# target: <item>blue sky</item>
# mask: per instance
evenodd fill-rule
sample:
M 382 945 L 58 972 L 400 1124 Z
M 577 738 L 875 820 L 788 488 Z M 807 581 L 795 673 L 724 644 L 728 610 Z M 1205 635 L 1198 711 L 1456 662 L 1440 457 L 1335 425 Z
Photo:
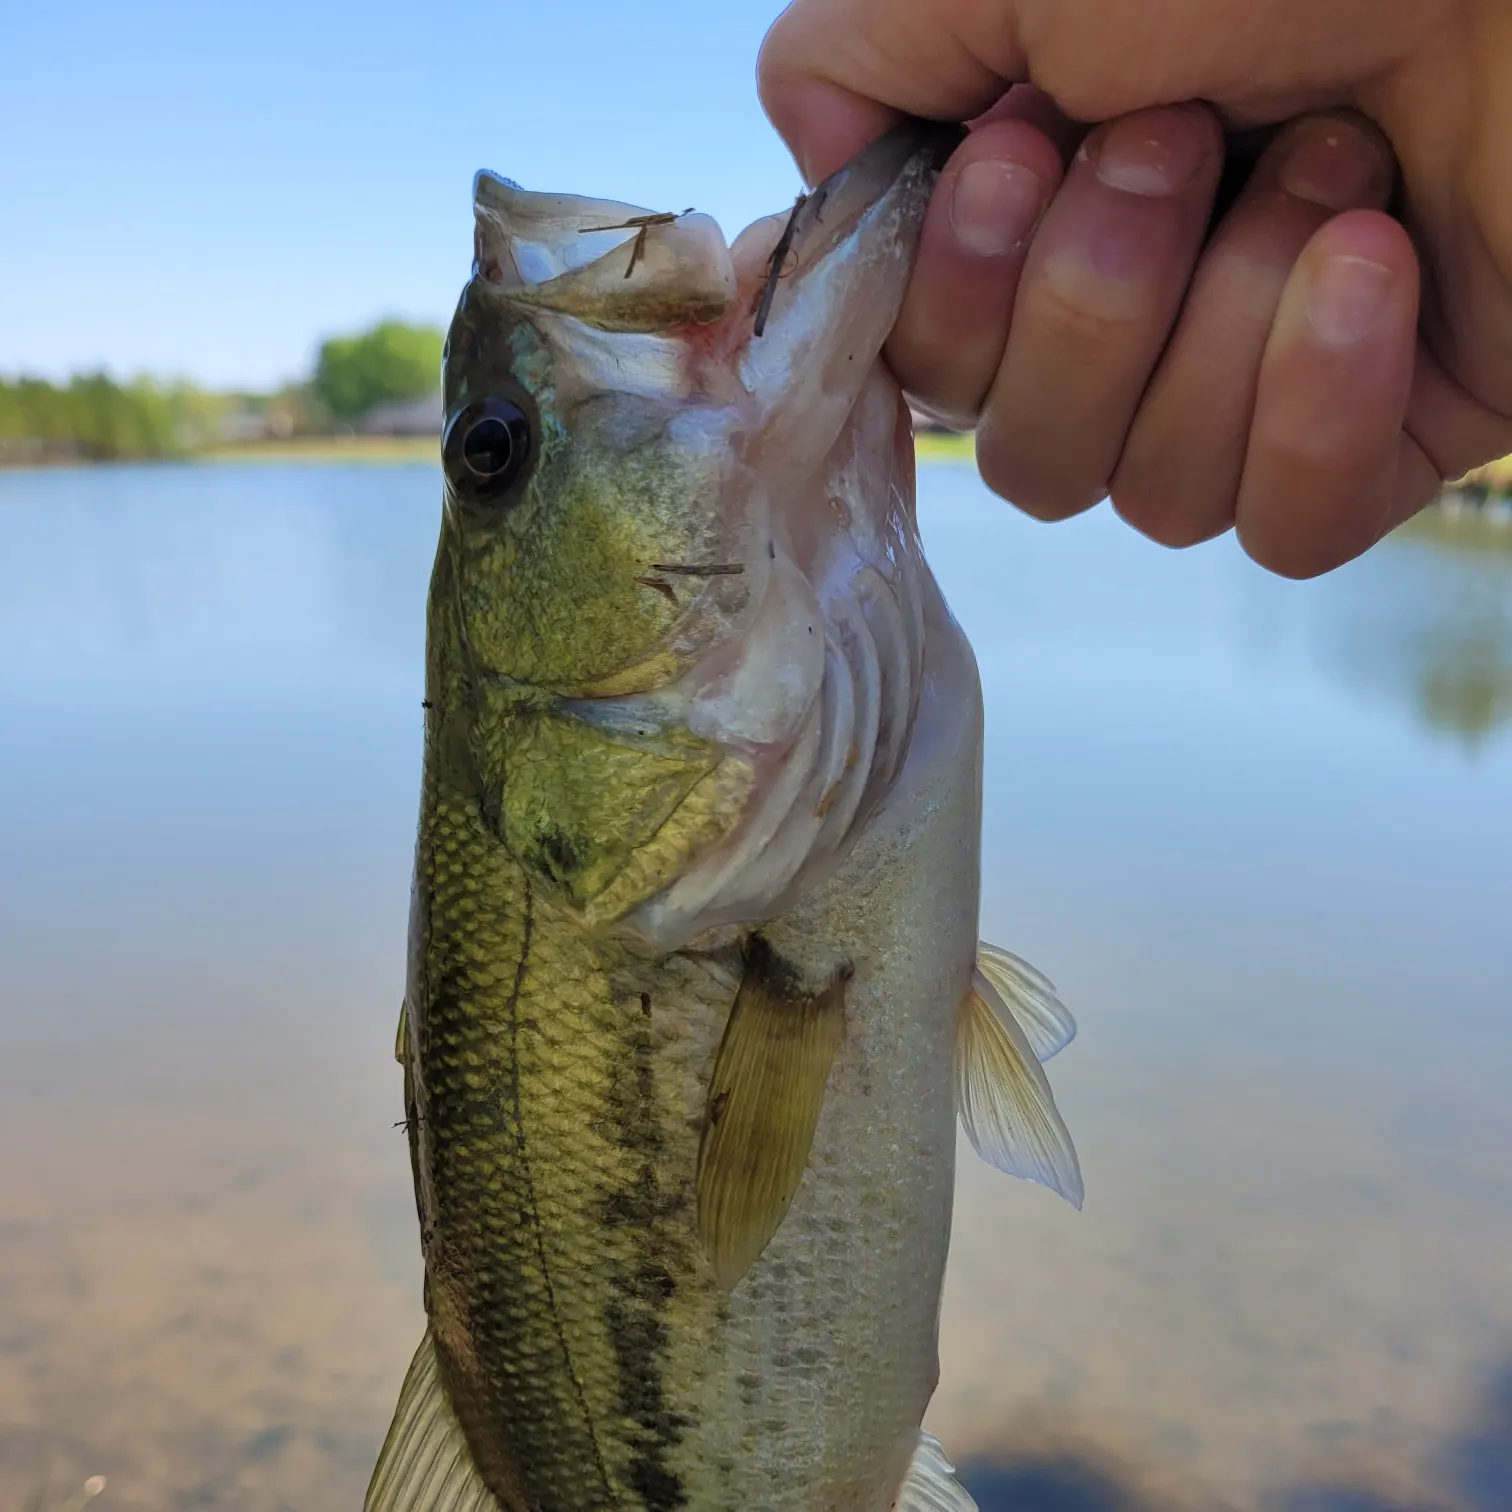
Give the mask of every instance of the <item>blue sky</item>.
M 471 249 L 470 178 L 485 165 L 534 188 L 601 194 L 661 208 L 694 204 L 718 217 L 728 233 L 791 201 L 798 175 L 755 100 L 754 67 L 758 45 L 781 0 L 542 0 L 529 4 L 271 2 L 242 7 L 153 0 L 125 7 L 60 0 L 0 2 L 0 375 L 26 371 L 52 376 L 103 366 L 121 377 L 141 370 L 223 386 L 268 386 L 306 371 L 319 338 L 390 313 L 444 323 L 468 271 Z

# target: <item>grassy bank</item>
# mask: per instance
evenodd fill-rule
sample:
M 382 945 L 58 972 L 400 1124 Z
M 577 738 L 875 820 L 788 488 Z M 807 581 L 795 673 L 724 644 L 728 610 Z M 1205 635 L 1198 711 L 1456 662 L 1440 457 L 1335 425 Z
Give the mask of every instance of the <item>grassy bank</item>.
M 916 458 L 922 463 L 955 463 L 974 464 L 975 459 L 974 436 L 970 434 L 938 433 L 923 433 L 915 437 Z
M 1512 456 L 1507 456 L 1475 469 L 1449 486 L 1446 492 L 1467 494 L 1479 497 L 1506 498 L 1512 497 Z
M 1491 509 L 1462 503 L 1451 493 L 1440 504 L 1427 508 L 1398 528 L 1394 534 L 1400 537 L 1428 541 L 1441 546 L 1477 552 L 1494 551 L 1512 554 L 1512 515 L 1505 514 L 1502 509 Z

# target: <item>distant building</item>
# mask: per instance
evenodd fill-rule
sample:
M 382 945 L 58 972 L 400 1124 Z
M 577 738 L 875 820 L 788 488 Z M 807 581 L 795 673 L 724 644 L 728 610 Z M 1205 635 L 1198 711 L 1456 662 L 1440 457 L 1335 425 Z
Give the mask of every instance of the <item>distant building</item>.
M 439 392 L 421 399 L 383 403 L 375 406 L 364 415 L 358 427 L 362 434 L 389 436 L 438 436 L 442 429 L 443 414 L 441 397 Z
M 242 444 L 264 440 L 268 437 L 270 429 L 267 414 L 237 410 L 219 416 L 216 426 L 219 441 L 223 444 Z

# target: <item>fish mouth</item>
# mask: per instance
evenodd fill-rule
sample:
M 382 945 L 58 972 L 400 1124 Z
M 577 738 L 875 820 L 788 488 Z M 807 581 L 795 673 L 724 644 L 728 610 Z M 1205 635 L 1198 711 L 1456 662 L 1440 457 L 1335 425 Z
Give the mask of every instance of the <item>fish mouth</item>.
M 687 324 L 712 324 L 739 310 L 739 338 L 763 337 L 784 286 L 802 286 L 807 271 L 831 257 L 890 194 L 907 193 L 909 172 L 932 179 L 963 135 L 961 127 L 916 119 L 893 128 L 783 212 L 758 219 L 727 246 L 716 221 L 694 209 L 656 211 L 613 200 L 526 191 L 512 180 L 484 169 L 474 176 L 475 275 L 511 301 L 572 315 L 608 330 L 666 332 Z
M 753 312 L 753 336 L 760 339 L 784 279 L 801 278 L 803 271 L 831 254 L 856 229 L 858 222 L 903 183 L 909 169 L 932 175 L 939 171 L 964 135 L 963 127 L 913 118 L 878 138 L 809 193 L 801 194 L 786 217 L 769 216 L 749 227 L 739 240 L 751 239 L 750 251 L 739 262 L 749 263 L 758 246 L 778 230 L 765 258 L 765 273 Z
M 496 175 L 481 171 L 474 179 L 475 244 L 474 275 L 489 292 L 519 306 L 571 316 L 603 331 L 665 333 L 683 326 L 712 324 L 728 312 L 737 292 L 729 251 L 717 221 L 693 210 L 658 212 L 619 202 L 570 195 L 531 193 Z

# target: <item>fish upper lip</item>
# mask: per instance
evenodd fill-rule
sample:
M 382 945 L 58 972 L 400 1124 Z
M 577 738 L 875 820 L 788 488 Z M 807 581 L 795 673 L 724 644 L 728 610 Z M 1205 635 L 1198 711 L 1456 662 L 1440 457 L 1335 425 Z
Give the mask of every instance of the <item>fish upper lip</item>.
M 623 276 L 628 278 L 645 252 L 648 232 L 670 227 L 698 213 L 693 208 L 659 211 L 592 197 L 533 192 L 489 169 L 473 175 L 474 212 L 493 221 L 504 232 L 518 288 L 533 288 L 573 274 L 629 241 L 635 245 Z M 961 127 L 911 117 L 867 145 L 854 158 L 797 201 L 775 253 L 755 324 L 755 335 L 760 335 L 776 291 L 782 261 L 789 248 L 800 247 L 803 264 L 820 260 L 892 186 L 914 158 L 926 153 L 931 167 L 939 168 L 965 133 Z M 496 280 L 505 274 L 499 259 L 483 262 Z M 720 230 L 718 238 L 727 254 L 733 246 Z

